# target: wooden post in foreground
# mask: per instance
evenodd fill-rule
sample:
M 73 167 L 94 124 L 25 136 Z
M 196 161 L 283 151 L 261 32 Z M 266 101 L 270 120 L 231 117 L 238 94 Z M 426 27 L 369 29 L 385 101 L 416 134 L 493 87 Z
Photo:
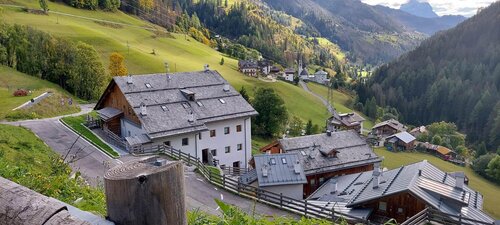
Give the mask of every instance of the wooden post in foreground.
M 145 160 L 126 163 L 117 166 L 109 170 L 105 175 L 105 188 L 108 218 L 117 224 L 126 225 L 138 224 L 159 225 L 187 225 L 186 214 L 183 164 L 180 162 L 168 162 L 160 157 L 152 157 Z

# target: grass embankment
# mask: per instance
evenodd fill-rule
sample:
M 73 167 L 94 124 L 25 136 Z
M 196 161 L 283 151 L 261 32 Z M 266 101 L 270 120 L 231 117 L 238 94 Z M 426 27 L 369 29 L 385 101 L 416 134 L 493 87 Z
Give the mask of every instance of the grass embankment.
M 0 66 L 0 120 L 6 119 L 10 120 L 29 119 L 44 118 L 51 117 L 79 112 L 80 110 L 76 99 L 57 85 L 52 83 L 17 71 L 11 68 L 4 66 Z M 29 108 L 12 111 L 15 108 L 47 91 L 51 91 L 55 94 L 45 99 L 44 99 L 39 103 Z M 31 94 L 27 96 L 17 97 L 13 96 L 13 93 L 18 89 L 32 90 Z M 69 106 L 68 104 L 61 105 L 60 100 L 62 98 L 66 99 L 73 98 L 73 105 Z
M 79 134 L 84 138 L 102 151 L 109 155 L 113 157 L 117 157 L 120 155 L 108 145 L 99 138 L 86 127 L 82 124 L 84 123 L 86 119 L 86 115 L 80 115 L 82 116 L 66 117 L 62 118 L 61 121 L 68 126 L 74 131 Z
M 500 191 L 500 186 L 493 183 L 481 177 L 468 167 L 461 167 L 431 155 L 422 153 L 398 152 L 397 153 L 388 151 L 384 148 L 378 148 L 374 150 L 377 155 L 385 157 L 385 158 L 381 165 L 390 169 L 417 162 L 424 160 L 428 160 L 432 164 L 442 170 L 447 172 L 464 171 L 469 179 L 469 186 L 481 193 L 484 197 L 484 201 L 483 208 L 487 213 L 497 219 L 500 219 L 500 204 L 498 204 Z
M 102 215 L 106 215 L 105 197 L 103 191 L 99 189 L 90 187 L 84 183 L 83 179 L 79 178 L 78 173 L 72 179 L 71 172 L 71 168 L 63 162 L 59 155 L 47 146 L 30 131 L 26 128 L 0 124 L 0 176 L 25 186 L 47 196 L 55 198 L 81 209 Z
M 2 22 L 28 25 L 40 30 L 48 32 L 56 36 L 65 37 L 77 41 L 82 41 L 91 45 L 99 52 L 106 68 L 108 67 L 109 57 L 112 52 L 118 52 L 125 56 L 125 61 L 130 73 L 137 74 L 165 72 L 164 61 L 169 62 L 171 72 L 179 71 L 197 71 L 202 70 L 204 64 L 209 64 L 211 68 L 216 70 L 238 90 L 244 85 L 253 97 L 254 87 L 269 87 L 274 89 L 284 100 L 287 108 L 291 114 L 299 117 L 306 121 L 310 118 L 314 124 L 323 125 L 325 120 L 328 116 L 325 106 L 315 97 L 296 86 L 283 82 L 269 83 L 245 76 L 237 71 L 237 60 L 230 58 L 195 40 L 182 34 L 172 34 L 168 36 L 136 27 L 124 26 L 108 26 L 85 19 L 59 15 L 51 13 L 47 15 L 36 15 L 23 12 L 19 9 L 4 7 L 1 16 Z M 50 10 L 82 16 L 95 18 L 145 27 L 158 27 L 132 16 L 119 12 L 112 12 L 80 10 L 58 3 L 48 2 Z M 40 8 L 37 0 L 12 0 L 14 4 L 23 5 L 34 8 Z M 224 65 L 218 64 L 223 56 L 225 60 Z
M 347 108 L 348 102 L 348 101 L 352 101 L 352 97 L 347 94 L 334 90 L 333 93 L 331 103 L 339 113 L 346 113 L 354 111 L 354 110 L 348 107 Z M 328 99 L 328 89 L 326 86 L 311 82 L 310 81 L 307 85 L 311 91 L 322 96 L 323 98 Z M 370 129 L 374 126 L 374 122 L 361 112 L 356 112 L 365 118 L 366 119 L 367 119 L 363 124 L 363 128 L 366 129 Z

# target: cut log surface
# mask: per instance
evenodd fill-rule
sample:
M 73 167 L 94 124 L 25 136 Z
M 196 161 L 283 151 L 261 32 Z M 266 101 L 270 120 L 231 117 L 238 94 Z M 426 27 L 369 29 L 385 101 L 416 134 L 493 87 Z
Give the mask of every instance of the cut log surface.
M 54 225 L 58 224 L 77 225 L 90 225 L 90 224 L 73 217 L 68 213 L 67 208 L 63 203 L 55 199 L 43 195 L 6 179 L 0 177 L 0 225 L 10 225 L 47 224 Z
M 117 166 L 109 170 L 105 175 L 105 187 L 108 215 L 109 220 L 121 225 L 133 225 L 137 224 L 160 225 L 187 225 L 186 214 L 185 197 L 183 164 L 180 162 L 167 162 L 159 157 L 153 157 L 145 160 L 129 162 Z

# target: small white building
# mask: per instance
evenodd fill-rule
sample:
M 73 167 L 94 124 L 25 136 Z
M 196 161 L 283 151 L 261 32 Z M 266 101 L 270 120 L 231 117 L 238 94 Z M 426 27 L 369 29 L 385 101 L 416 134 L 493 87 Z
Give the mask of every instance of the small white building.
M 215 161 L 222 165 L 232 167 L 247 167 L 251 156 L 251 117 L 258 114 L 249 103 L 232 87 L 222 77 L 217 71 L 207 70 L 202 71 L 167 74 L 154 74 L 123 77 L 114 77 L 108 87 L 95 107 L 102 122 L 102 127 L 120 137 L 124 140 L 129 151 L 160 145 L 169 146 L 200 159 L 204 163 L 211 164 Z
M 328 84 L 329 80 L 327 76 L 328 74 L 328 73 L 322 70 L 320 70 L 315 73 L 309 79 L 317 83 L 324 84 Z
M 282 154 L 275 154 L 271 155 L 267 154 L 255 155 L 254 160 L 255 166 L 253 170 L 239 179 L 244 183 L 250 183 L 251 185 L 268 191 L 295 199 L 302 200 L 303 198 L 303 185 L 307 183 L 307 181 L 304 170 L 301 164 L 297 153 L 286 153 Z
M 284 81 L 285 80 L 291 82 L 293 82 L 295 77 L 295 70 L 291 68 L 286 68 L 283 74 Z

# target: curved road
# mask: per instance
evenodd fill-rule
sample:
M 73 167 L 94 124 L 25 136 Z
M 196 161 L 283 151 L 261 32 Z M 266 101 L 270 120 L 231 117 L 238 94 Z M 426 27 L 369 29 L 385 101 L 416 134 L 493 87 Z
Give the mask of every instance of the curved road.
M 333 114 L 333 110 L 334 111 L 332 106 L 325 98 L 320 95 L 313 92 L 309 89 L 307 85 L 304 81 L 300 80 L 299 83 L 300 86 L 307 92 L 313 95 L 319 99 L 320 99 L 322 103 L 326 106 L 329 113 L 332 114 Z

